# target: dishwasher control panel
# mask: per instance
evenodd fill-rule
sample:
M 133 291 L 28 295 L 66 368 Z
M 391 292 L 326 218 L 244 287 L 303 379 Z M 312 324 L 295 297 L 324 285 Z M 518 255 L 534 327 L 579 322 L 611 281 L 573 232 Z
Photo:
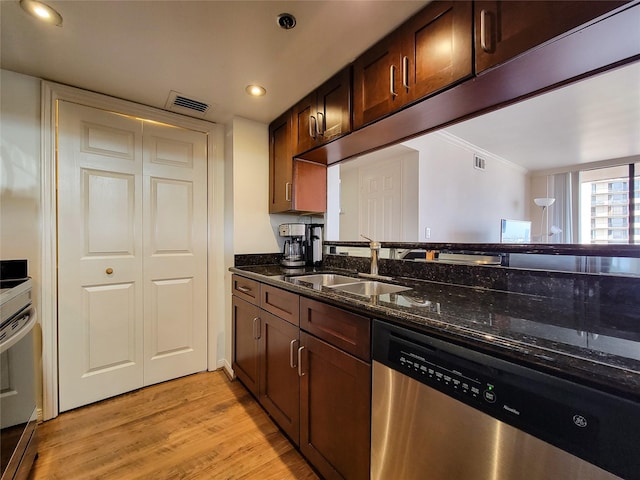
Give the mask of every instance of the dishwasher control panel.
M 490 382 L 469 371 L 463 370 L 460 366 L 446 365 L 442 364 L 442 360 L 438 360 L 429 356 L 425 352 L 393 341 L 390 345 L 389 359 L 398 365 L 399 370 L 421 377 L 424 383 L 439 385 L 438 389 L 460 394 L 478 400 L 483 400 L 489 403 L 495 403 L 497 399 L 497 390 L 494 382 Z

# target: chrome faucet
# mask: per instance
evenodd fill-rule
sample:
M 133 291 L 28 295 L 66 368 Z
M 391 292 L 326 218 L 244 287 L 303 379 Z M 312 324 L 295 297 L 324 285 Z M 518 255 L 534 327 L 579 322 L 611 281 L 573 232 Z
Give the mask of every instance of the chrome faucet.
M 378 276 L 378 260 L 381 244 L 364 235 L 361 234 L 361 236 L 370 242 L 369 246 L 371 250 L 371 262 L 370 275 L 374 276 Z

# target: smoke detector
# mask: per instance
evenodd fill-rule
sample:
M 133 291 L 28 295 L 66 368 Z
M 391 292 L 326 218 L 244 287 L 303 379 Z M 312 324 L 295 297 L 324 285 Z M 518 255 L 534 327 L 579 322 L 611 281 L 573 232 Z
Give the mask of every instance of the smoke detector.
M 280 28 L 287 30 L 294 28 L 296 24 L 296 19 L 292 14 L 286 13 L 282 13 L 277 16 L 277 22 Z

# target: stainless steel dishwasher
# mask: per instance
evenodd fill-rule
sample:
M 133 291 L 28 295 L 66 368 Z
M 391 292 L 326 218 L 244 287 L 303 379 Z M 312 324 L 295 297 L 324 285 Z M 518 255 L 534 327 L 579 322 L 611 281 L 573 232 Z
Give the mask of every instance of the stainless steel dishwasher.
M 400 479 L 405 480 L 559 480 L 640 479 L 640 404 L 508 362 L 419 333 L 376 320 L 373 326 L 373 351 L 371 479 L 376 480 Z

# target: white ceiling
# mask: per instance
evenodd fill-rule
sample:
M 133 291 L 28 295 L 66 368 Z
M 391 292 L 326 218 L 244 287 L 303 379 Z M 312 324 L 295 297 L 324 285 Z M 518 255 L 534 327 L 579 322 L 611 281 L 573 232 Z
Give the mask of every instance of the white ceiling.
M 225 123 L 235 115 L 268 123 L 422 7 L 427 1 L 380 0 L 322 1 L 207 1 L 173 0 L 113 1 L 47 0 L 63 17 L 63 27 L 57 27 L 40 23 L 21 9 L 17 0 L 0 0 L 1 68 L 63 83 L 160 108 L 165 106 L 171 90 L 215 106 L 206 115 L 205 120 Z M 283 30 L 277 25 L 276 16 L 284 11 L 297 17 L 297 26 L 291 30 Z M 244 92 L 249 83 L 259 83 L 267 89 L 267 96 L 253 99 Z

